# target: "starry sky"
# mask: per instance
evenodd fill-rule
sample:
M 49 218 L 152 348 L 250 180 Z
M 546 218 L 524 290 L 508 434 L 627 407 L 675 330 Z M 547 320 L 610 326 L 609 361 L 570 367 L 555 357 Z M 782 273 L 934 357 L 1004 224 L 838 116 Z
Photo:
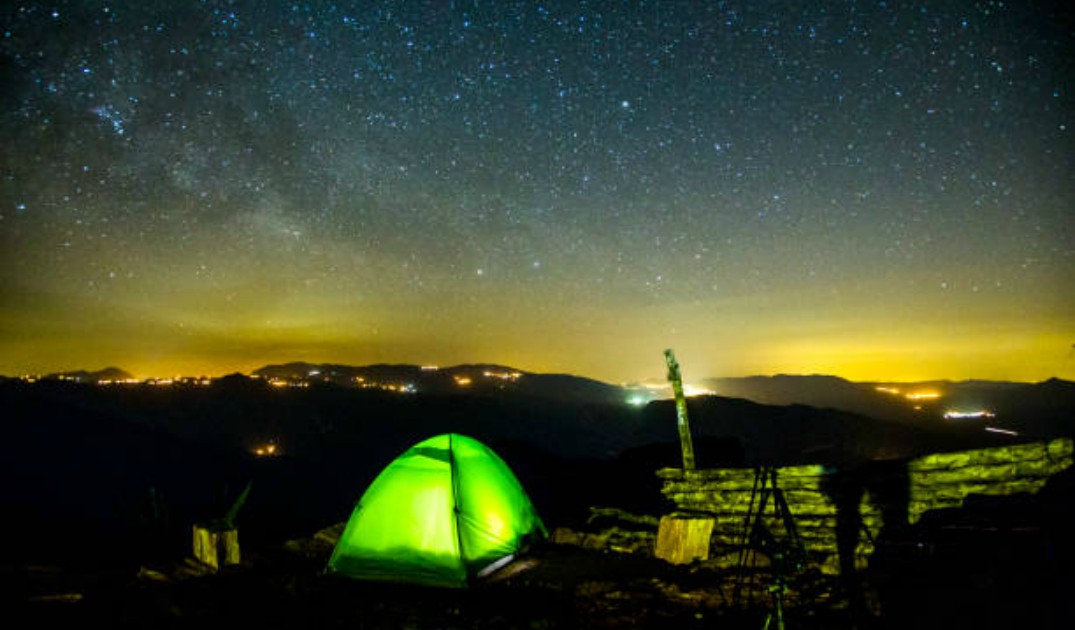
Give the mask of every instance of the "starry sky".
M 360 364 L 497 362 L 532 371 L 568 372 L 620 383 L 664 375 L 663 348 L 675 348 L 686 377 L 823 372 L 858 380 L 1075 378 L 1075 174 L 1072 151 L 1075 23 L 1063 3 L 1029 1 L 502 1 L 290 2 L 239 0 L 7 2 L 0 8 L 0 374 L 17 374 L 118 365 L 138 375 L 223 374 L 290 360 Z

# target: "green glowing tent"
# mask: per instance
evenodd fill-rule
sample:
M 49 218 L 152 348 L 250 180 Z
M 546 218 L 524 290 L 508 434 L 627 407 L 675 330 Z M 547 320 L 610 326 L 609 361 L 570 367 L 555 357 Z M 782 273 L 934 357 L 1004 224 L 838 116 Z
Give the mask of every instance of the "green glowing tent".
M 465 587 L 468 582 L 506 564 L 531 541 L 547 533 L 523 488 L 505 462 L 486 446 L 471 438 L 455 434 L 444 434 L 425 440 L 400 455 L 381 472 L 360 499 L 328 563 L 328 572 L 361 579 L 407 582 L 438 586 Z

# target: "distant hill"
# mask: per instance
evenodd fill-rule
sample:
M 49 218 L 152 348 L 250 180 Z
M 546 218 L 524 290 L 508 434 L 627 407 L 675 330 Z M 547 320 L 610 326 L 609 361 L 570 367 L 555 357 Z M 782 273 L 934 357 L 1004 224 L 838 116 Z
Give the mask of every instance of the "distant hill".
M 728 378 L 711 378 L 702 382 L 719 396 L 745 399 L 769 405 L 789 405 L 798 404 L 850 412 L 878 419 L 906 422 L 912 422 L 916 420 L 913 408 L 900 399 L 895 399 L 890 395 L 877 391 L 872 384 L 855 383 L 838 377 L 825 375 L 777 375 Z
M 55 379 L 70 380 L 78 382 L 91 383 L 98 383 L 104 381 L 114 381 L 129 380 L 135 378 L 132 374 L 118 367 L 107 367 L 97 371 L 91 371 L 81 370 L 49 374 L 44 378 Z
M 1039 383 L 972 380 L 965 381 L 877 382 L 852 382 L 838 377 L 822 375 L 779 375 L 733 378 L 712 378 L 702 382 L 720 396 L 741 398 L 769 405 L 807 405 L 819 408 L 845 411 L 876 419 L 936 427 L 946 411 L 990 410 L 999 425 L 1029 436 L 1045 436 L 1075 433 L 1075 383 L 1055 378 Z M 906 395 L 922 392 L 935 393 L 940 397 L 917 404 L 907 399 Z
M 273 538 L 316 529 L 346 518 L 360 494 L 387 463 L 418 441 L 445 432 L 464 433 L 489 445 L 509 463 L 549 524 L 586 518 L 588 505 L 615 505 L 645 511 L 661 500 L 654 470 L 681 463 L 675 407 L 671 400 L 653 401 L 644 407 L 592 401 L 620 388 L 572 376 L 524 374 L 499 366 L 475 365 L 429 370 L 413 366 L 354 367 L 295 364 L 267 367 L 259 378 L 231 374 L 206 387 L 99 387 L 59 380 L 0 383 L 0 406 L 6 410 L 4 440 L 0 440 L 0 470 L 20 482 L 0 491 L 0 505 L 20 516 L 0 528 L 11 552 L 30 539 L 35 547 L 59 550 L 56 539 L 85 549 L 84 537 L 63 536 L 74 527 L 102 543 L 101 549 L 144 528 L 140 513 L 149 492 L 167 499 L 176 548 L 188 545 L 190 520 L 214 515 L 249 479 L 256 483 L 244 512 L 244 537 Z M 805 463 L 842 466 L 878 459 L 899 459 L 924 453 L 1007 443 L 1020 439 L 988 433 L 971 423 L 935 423 L 931 427 L 879 420 L 850 412 L 796 405 L 768 406 L 737 398 L 691 397 L 688 405 L 697 462 L 702 467 Z M 404 393 L 377 388 L 334 386 L 274 387 L 266 378 L 311 377 L 324 374 L 386 380 L 415 375 L 421 387 L 439 385 L 452 393 Z M 1059 419 L 1073 384 L 1049 381 L 1022 395 L 1041 395 L 1041 408 Z M 255 448 L 269 442 L 279 447 L 278 457 L 256 458 Z M 461 386 L 455 378 L 475 380 Z
M 1054 378 L 1039 383 L 1027 384 L 1000 383 L 989 386 L 955 384 L 949 396 L 953 402 L 971 407 L 979 401 L 996 413 L 997 417 L 1005 420 L 1008 427 L 1030 436 L 1075 435 L 1075 382 Z
M 268 365 L 253 371 L 251 375 L 263 379 L 278 379 L 291 382 L 330 383 L 351 387 L 406 387 L 408 391 L 426 394 L 481 394 L 504 393 L 573 402 L 618 404 L 625 400 L 626 392 L 620 387 L 592 379 L 573 375 L 532 373 L 497 364 L 468 364 L 435 368 L 406 364 L 379 364 L 363 366 L 295 362 L 279 365 Z
M 707 396 L 692 398 L 687 402 L 692 432 L 695 436 L 713 439 L 734 439 L 741 445 L 746 465 L 779 463 L 783 465 L 817 463 L 831 465 L 853 464 L 871 460 L 902 459 L 927 453 L 999 444 L 1011 439 L 983 432 L 981 428 L 969 425 L 937 423 L 927 426 L 882 420 L 844 411 L 800 405 L 777 406 L 760 404 L 741 399 Z M 674 402 L 663 400 L 651 402 L 645 409 L 644 421 L 632 440 L 634 444 L 675 443 Z M 698 453 L 699 457 L 704 465 L 705 453 Z M 665 465 L 679 465 L 674 460 Z

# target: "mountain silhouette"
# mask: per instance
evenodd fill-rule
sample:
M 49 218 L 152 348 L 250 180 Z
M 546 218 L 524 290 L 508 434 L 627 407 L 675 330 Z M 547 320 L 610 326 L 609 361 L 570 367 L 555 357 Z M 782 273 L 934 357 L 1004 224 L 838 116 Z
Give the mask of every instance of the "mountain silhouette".
M 574 375 L 533 373 L 498 364 L 465 364 L 446 367 L 425 367 L 408 364 L 378 364 L 363 366 L 295 362 L 265 366 L 251 372 L 253 376 L 264 379 L 279 379 L 290 382 L 329 383 L 351 387 L 406 387 L 409 393 L 438 394 L 486 394 L 499 392 L 568 401 L 598 403 L 620 403 L 626 398 L 626 392 L 622 388 L 589 378 Z

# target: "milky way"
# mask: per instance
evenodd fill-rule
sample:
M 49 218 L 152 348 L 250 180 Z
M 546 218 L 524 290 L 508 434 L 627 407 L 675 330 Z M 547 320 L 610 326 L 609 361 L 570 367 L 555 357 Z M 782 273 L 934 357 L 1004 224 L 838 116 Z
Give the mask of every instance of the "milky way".
M 382 2 L 376 3 L 158 2 L 5 2 L 1 9 L 0 374 L 119 364 L 139 374 L 223 373 L 281 360 L 442 363 L 485 361 L 624 381 L 662 374 L 663 348 L 674 347 L 688 376 L 820 371 L 856 378 L 1041 378 L 1075 375 L 1075 173 L 1072 160 L 1073 26 L 1070 12 L 1039 2 Z

